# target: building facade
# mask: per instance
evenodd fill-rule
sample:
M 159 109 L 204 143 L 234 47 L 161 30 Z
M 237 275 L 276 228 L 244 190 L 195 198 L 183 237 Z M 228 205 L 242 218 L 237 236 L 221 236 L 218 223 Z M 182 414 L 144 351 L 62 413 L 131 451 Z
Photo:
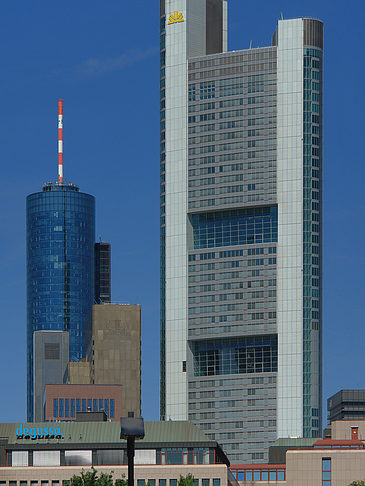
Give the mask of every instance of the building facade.
M 323 23 L 312 19 L 279 20 L 271 46 L 227 53 L 227 3 L 219 0 L 168 0 L 160 2 L 161 198 L 161 418 L 167 420 L 191 420 L 222 445 L 233 462 L 267 461 L 269 444 L 278 437 L 318 437 L 321 431 L 322 355 L 322 120 Z
M 120 384 L 123 388 L 122 417 L 140 417 L 141 413 L 141 307 L 137 305 L 126 305 L 104 304 L 102 305 L 94 305 L 88 322 L 86 336 L 87 358 L 90 368 L 90 383 L 100 385 Z
M 54 385 L 45 385 L 44 416 L 44 421 L 65 421 L 76 420 L 78 412 L 104 412 L 107 419 L 111 421 L 115 421 L 119 422 L 123 414 L 122 408 L 123 394 L 123 387 L 120 385 L 101 385 L 81 384 L 73 385 L 65 384 L 61 385 L 58 384 Z
M 92 466 L 96 468 L 98 473 L 112 473 L 115 480 L 127 476 L 127 442 L 120 438 L 121 429 L 119 423 L 99 422 L 79 422 L 57 423 L 48 422 L 35 424 L 0 424 L 0 486 L 63 486 L 74 474 L 78 475 Z M 135 486 L 144 486 L 148 480 L 152 486 L 176 486 L 181 475 L 185 476 L 190 473 L 195 477 L 197 486 L 239 486 L 229 468 L 229 461 L 217 443 L 209 439 L 190 423 L 182 422 L 177 423 L 145 422 L 145 439 L 136 441 L 135 459 Z
M 45 420 L 44 403 L 44 389 L 47 384 L 56 384 L 63 383 L 64 378 L 69 362 L 69 333 L 64 331 L 34 331 L 34 341 L 33 343 L 34 355 L 34 421 L 39 422 Z
M 328 422 L 343 420 L 365 420 L 365 390 L 355 390 L 341 390 L 327 400 Z
M 42 192 L 32 194 L 27 197 L 27 323 L 27 416 L 30 421 L 34 419 L 33 400 L 34 395 L 33 356 L 33 335 L 35 331 L 50 330 L 69 332 L 69 356 L 71 361 L 77 361 L 85 357 L 85 332 L 86 322 L 94 300 L 94 252 L 95 230 L 95 206 L 94 197 L 80 192 L 76 185 L 64 183 L 48 183 L 43 186 Z
M 111 303 L 111 244 L 109 243 L 97 242 L 99 243 L 95 243 L 95 302 L 98 304 L 107 303 Z

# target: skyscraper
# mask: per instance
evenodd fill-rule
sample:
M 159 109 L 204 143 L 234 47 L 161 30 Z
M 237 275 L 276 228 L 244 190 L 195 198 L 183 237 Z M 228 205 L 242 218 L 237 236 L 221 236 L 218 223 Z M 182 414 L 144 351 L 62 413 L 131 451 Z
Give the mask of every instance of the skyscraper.
M 279 437 L 317 437 L 321 431 L 322 318 L 322 129 L 323 23 L 312 19 L 280 20 L 270 46 L 227 53 L 227 3 L 222 0 L 160 0 L 161 218 L 161 419 L 176 420 L 190 419 L 222 444 L 232 462 L 266 461 L 269 443 Z
M 32 194 L 27 197 L 26 212 L 27 216 L 26 231 L 27 255 L 26 259 L 27 273 L 27 411 L 28 421 L 33 421 L 34 372 L 33 335 L 35 331 L 50 330 L 69 331 L 69 357 L 71 361 L 77 361 L 85 356 L 85 331 L 87 319 L 94 301 L 94 252 L 95 230 L 95 202 L 93 196 L 80 192 L 75 184 L 63 182 L 62 157 L 59 157 L 59 178 L 57 182 L 44 184 L 42 192 Z M 62 138 L 62 118 L 59 122 L 59 132 Z M 62 142 L 59 146 L 62 154 Z

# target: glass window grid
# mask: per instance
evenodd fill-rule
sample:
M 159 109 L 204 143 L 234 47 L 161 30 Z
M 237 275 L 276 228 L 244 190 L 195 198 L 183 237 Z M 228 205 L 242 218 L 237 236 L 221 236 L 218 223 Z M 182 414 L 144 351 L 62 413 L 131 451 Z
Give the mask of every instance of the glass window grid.
M 277 336 L 271 335 L 269 336 L 263 336 L 245 337 L 194 343 L 193 344 L 194 376 L 204 376 L 249 373 L 277 372 Z
M 225 246 L 265 243 L 277 242 L 278 220 L 276 205 L 271 207 L 224 211 L 194 215 L 192 217 L 194 249 L 200 249 Z
M 312 252 L 313 254 L 313 240 L 319 237 L 312 232 L 318 232 L 320 227 L 311 223 L 320 219 L 320 207 L 318 206 L 319 214 L 314 212 L 312 201 L 315 195 L 312 190 L 314 186 L 319 187 L 319 182 L 312 177 L 320 176 L 319 171 L 314 172 L 311 168 L 321 166 L 321 150 L 312 146 L 316 144 L 319 148 L 321 143 L 320 129 L 316 124 L 320 125 L 322 104 L 322 82 L 321 78 L 322 60 L 322 52 L 316 49 L 304 49 L 303 69 L 304 73 L 303 112 L 303 199 L 303 220 L 304 224 L 303 243 L 303 433 L 304 437 L 315 437 L 319 435 L 320 420 L 312 421 L 312 341 L 313 319 L 319 319 L 320 313 L 311 309 L 316 305 L 319 309 L 319 302 L 312 299 L 314 284 L 319 283 L 319 279 L 312 279 L 312 275 L 319 274 L 319 267 L 313 265 Z M 313 137 L 312 133 L 316 133 L 317 137 Z M 313 111 L 319 114 L 314 116 Z M 313 92 L 318 90 L 318 94 Z
M 231 470 L 233 474 L 238 481 L 286 481 L 286 468 L 274 469 L 265 469 L 267 468 L 259 470 L 258 469 L 236 470 Z
M 76 412 L 87 412 L 86 404 L 92 404 L 92 411 L 96 412 L 105 411 L 109 418 L 109 401 L 110 403 L 110 418 L 115 418 L 115 399 L 100 399 L 102 398 L 94 399 L 81 398 L 75 399 L 62 398 L 58 399 L 57 398 L 53 400 L 53 414 L 55 418 L 59 417 L 63 417 L 67 418 L 76 416 Z

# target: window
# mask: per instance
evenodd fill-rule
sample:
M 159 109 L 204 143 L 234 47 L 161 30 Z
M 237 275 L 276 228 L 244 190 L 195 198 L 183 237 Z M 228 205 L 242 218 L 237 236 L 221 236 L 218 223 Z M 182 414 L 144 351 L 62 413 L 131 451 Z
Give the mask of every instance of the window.
M 69 416 L 69 399 L 65 399 L 65 417 L 68 418 Z
M 156 480 L 154 479 L 148 479 L 148 483 L 149 482 L 151 486 L 155 486 L 156 484 Z
M 202 213 L 192 216 L 193 233 L 194 243 L 194 249 L 201 249 L 213 247 L 277 242 L 277 206 L 248 209 L 231 210 L 208 213 Z
M 110 418 L 114 418 L 115 414 L 115 401 L 114 399 L 110 399 Z
M 214 478 L 213 481 L 213 486 L 220 486 L 220 479 L 218 478 Z
M 59 417 L 63 417 L 64 415 L 64 401 L 63 399 L 59 399 Z
M 86 399 L 82 399 L 82 412 L 86 412 Z
M 48 360 L 59 360 L 60 358 L 60 347 L 59 343 L 45 343 L 44 347 L 45 359 Z
M 177 479 L 170 479 L 170 486 L 177 486 Z
M 57 418 L 58 416 L 58 399 L 54 399 L 53 402 L 53 414 L 54 418 Z
M 145 480 L 143 479 L 138 479 L 137 482 L 137 486 L 145 486 Z
M 103 399 L 99 399 L 99 411 L 103 411 L 104 409 L 103 403 Z
M 202 486 L 209 486 L 209 479 L 202 479 Z
M 331 458 L 322 458 L 322 486 L 331 486 Z
M 93 412 L 97 412 L 98 410 L 97 403 L 97 399 L 93 399 Z
M 166 479 L 159 479 L 159 486 L 166 486 Z
M 273 372 L 277 371 L 277 336 L 271 335 L 264 335 L 241 338 L 233 338 L 216 341 L 214 340 L 198 342 L 193 344 L 194 376 L 205 376 L 231 374 Z
M 92 408 L 92 399 L 88 399 L 87 401 L 87 405 L 88 411 L 90 410 L 91 412 Z
M 71 399 L 71 417 L 75 417 L 75 399 Z
M 105 399 L 105 410 L 104 410 L 108 418 L 109 416 L 109 399 Z

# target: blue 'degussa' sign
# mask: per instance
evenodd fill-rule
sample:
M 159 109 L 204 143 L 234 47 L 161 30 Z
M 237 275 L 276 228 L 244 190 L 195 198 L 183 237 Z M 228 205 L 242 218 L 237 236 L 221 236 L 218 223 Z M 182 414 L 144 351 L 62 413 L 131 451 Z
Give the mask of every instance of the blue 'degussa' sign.
M 32 440 L 36 439 L 63 438 L 64 434 L 61 432 L 61 428 L 59 426 L 55 427 L 50 426 L 48 427 L 27 427 L 22 424 L 16 429 L 16 434 L 18 439 L 32 439 Z

